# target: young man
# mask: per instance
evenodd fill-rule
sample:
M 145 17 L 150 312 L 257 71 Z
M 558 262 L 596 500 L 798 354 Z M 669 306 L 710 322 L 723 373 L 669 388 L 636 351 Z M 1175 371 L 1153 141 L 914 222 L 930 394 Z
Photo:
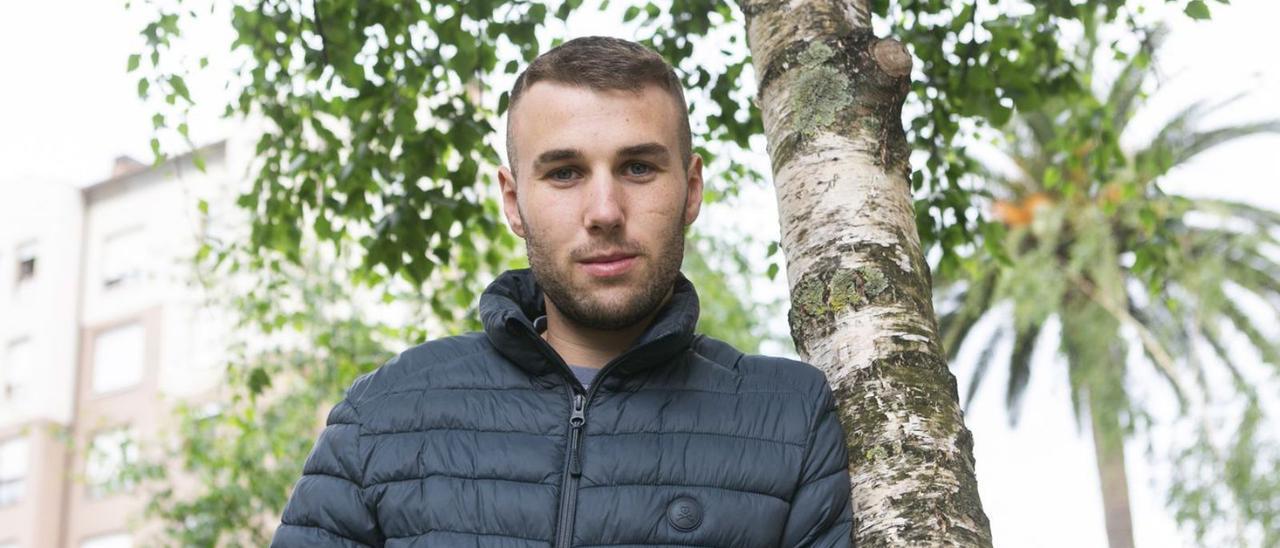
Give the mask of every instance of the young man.
M 702 158 L 693 154 L 684 93 L 672 68 L 654 52 L 626 40 L 586 36 L 541 54 L 518 78 L 511 93 L 507 143 L 508 163 L 498 171 L 507 222 L 526 241 L 530 268 L 502 273 L 482 294 L 479 309 L 485 331 L 435 340 L 410 348 L 355 383 L 333 410 L 283 513 L 272 546 L 386 546 L 459 547 L 684 546 L 737 548 L 850 547 L 853 527 L 847 449 L 830 387 L 821 371 L 803 362 L 741 353 L 723 342 L 693 332 L 700 306 L 693 286 L 680 272 L 685 230 L 698 216 L 702 197 Z

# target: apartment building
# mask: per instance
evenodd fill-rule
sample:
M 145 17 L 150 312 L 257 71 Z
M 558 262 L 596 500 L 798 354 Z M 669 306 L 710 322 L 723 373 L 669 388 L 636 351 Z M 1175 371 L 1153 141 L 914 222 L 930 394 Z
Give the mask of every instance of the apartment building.
M 192 281 L 191 259 L 210 221 L 197 206 L 199 200 L 229 205 L 237 182 L 225 141 L 198 149 L 207 170 L 196 170 L 191 153 L 152 167 L 121 157 L 110 178 L 84 187 L 28 181 L 9 182 L 0 188 L 0 548 L 113 548 L 133 546 L 147 526 L 131 521 L 146 503 L 133 487 L 113 480 L 121 464 L 137 457 L 139 446 L 153 438 L 176 401 L 212 399 L 222 371 L 220 340 L 225 319 L 203 303 L 203 295 Z

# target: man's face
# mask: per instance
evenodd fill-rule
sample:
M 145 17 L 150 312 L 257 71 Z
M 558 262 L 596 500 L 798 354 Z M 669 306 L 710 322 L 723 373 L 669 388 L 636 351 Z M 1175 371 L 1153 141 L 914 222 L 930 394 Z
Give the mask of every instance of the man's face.
M 673 98 L 656 86 L 646 86 L 642 92 L 604 91 L 543 81 L 526 89 L 511 116 L 519 181 L 506 166 L 498 170 L 505 214 L 514 232 L 526 240 L 530 266 L 544 293 L 565 318 L 585 328 L 616 330 L 635 325 L 657 309 L 672 287 L 683 257 L 683 228 L 697 219 L 702 197 L 701 158 L 695 155 L 686 171 L 681 164 L 677 115 L 683 115 Z

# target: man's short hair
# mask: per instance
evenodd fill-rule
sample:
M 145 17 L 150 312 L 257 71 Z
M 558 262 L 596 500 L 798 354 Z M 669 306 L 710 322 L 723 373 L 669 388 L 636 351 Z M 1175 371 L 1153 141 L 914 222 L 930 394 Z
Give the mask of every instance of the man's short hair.
M 599 36 L 588 36 L 570 40 L 536 57 L 517 78 L 509 95 L 506 145 L 508 162 L 512 171 L 516 172 L 516 155 L 512 127 L 513 113 L 523 93 L 534 84 L 542 80 L 606 91 L 621 90 L 639 93 L 647 85 L 655 85 L 664 90 L 674 99 L 680 110 L 678 134 L 682 166 L 687 170 L 691 160 L 691 132 L 687 106 L 681 82 L 671 65 L 655 52 L 637 43 L 621 39 Z

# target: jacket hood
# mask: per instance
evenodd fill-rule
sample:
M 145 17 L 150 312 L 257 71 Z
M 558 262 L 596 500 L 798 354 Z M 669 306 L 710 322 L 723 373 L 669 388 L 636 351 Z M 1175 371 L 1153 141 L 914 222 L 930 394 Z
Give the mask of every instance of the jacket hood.
M 542 292 L 530 268 L 506 270 L 486 288 L 479 300 L 479 314 L 486 334 L 493 346 L 513 363 L 536 376 L 567 369 L 556 352 L 538 333 L 545 323 L 545 304 Z M 667 362 L 691 344 L 699 313 L 699 301 L 693 285 L 682 273 L 677 273 L 671 298 L 657 313 L 652 322 L 628 349 L 613 361 L 618 362 L 613 368 L 632 373 Z

